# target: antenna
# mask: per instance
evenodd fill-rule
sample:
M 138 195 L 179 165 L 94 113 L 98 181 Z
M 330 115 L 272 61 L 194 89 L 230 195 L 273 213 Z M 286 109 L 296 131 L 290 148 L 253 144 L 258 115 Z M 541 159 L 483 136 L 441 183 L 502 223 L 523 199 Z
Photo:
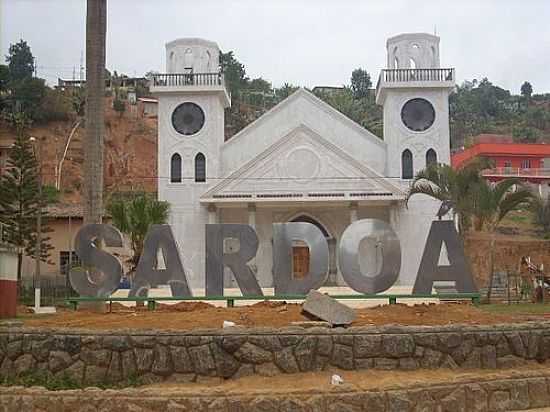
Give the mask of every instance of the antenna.
M 437 35 L 437 25 L 434 25 L 434 35 Z

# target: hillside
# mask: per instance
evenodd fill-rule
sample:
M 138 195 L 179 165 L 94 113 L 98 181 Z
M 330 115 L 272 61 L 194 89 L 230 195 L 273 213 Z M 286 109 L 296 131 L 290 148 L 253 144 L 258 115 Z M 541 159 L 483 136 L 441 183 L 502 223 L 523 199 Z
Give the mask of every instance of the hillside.
M 138 107 L 126 104 L 128 109 L 121 115 L 112 109 L 112 98 L 108 97 L 106 101 L 104 169 L 106 196 L 116 191 L 143 190 L 149 192 L 156 192 L 157 158 L 157 131 L 156 118 L 143 117 L 139 112 Z M 29 135 L 42 139 L 43 172 L 45 185 L 55 186 L 59 166 L 71 131 L 79 119 L 77 118 L 65 121 L 54 121 L 32 127 L 29 131 Z M 82 184 L 82 167 L 84 156 L 82 145 L 85 132 L 85 125 L 82 120 L 69 143 L 65 158 L 61 167 L 60 189 L 61 201 L 69 203 L 76 203 L 80 201 Z M 14 137 L 14 132 L 4 125 L 0 129 L 0 143 L 7 145 Z

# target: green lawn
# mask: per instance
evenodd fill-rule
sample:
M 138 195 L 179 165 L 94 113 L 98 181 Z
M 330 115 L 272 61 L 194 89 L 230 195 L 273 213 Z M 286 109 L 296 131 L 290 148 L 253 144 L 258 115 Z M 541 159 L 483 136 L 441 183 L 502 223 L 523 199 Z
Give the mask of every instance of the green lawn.
M 479 309 L 484 310 L 488 312 L 502 314 L 536 314 L 550 314 L 550 303 L 541 304 L 527 303 L 513 303 L 509 304 L 482 304 L 478 306 Z

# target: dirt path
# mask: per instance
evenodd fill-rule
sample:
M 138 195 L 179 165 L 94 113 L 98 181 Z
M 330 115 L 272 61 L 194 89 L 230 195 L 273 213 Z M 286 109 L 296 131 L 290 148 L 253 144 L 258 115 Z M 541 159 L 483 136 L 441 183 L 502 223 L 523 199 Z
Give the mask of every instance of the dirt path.
M 184 302 L 174 305 L 161 305 L 157 311 L 150 312 L 145 309 L 128 308 L 118 304 L 113 304 L 113 313 L 102 314 L 80 311 L 62 310 L 54 315 L 26 318 L 23 323 L 27 326 L 63 327 L 98 329 L 116 329 L 120 328 L 139 329 L 156 329 L 185 330 L 223 327 L 223 320 L 232 321 L 241 326 L 250 327 L 279 327 L 288 326 L 295 322 L 310 320 L 301 313 L 301 305 L 278 302 L 264 302 L 249 306 L 230 308 L 219 308 L 200 302 Z M 458 323 L 471 324 L 491 324 L 526 321 L 527 316 L 523 315 L 499 314 L 489 313 L 469 304 L 450 304 L 430 305 L 424 304 L 412 306 L 397 304 L 355 310 L 359 316 L 352 326 L 384 325 L 389 324 L 414 325 L 445 325 Z

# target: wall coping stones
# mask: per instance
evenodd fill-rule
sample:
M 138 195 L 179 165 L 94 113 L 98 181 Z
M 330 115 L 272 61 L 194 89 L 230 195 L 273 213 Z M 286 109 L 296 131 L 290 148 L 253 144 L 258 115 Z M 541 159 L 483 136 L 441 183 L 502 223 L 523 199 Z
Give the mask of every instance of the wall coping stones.
M 0 335 L 7 334 L 49 335 L 108 336 L 205 336 L 252 335 L 337 335 L 388 334 L 449 333 L 454 332 L 465 333 L 472 332 L 476 333 L 487 332 L 527 332 L 538 330 L 550 335 L 550 321 L 528 321 L 528 322 L 487 325 L 458 324 L 437 326 L 418 326 L 400 325 L 339 327 L 334 328 L 320 327 L 305 328 L 297 326 L 293 326 L 277 328 L 259 327 L 248 328 L 244 327 L 236 327 L 209 329 L 181 330 L 167 330 L 151 329 L 145 330 L 120 328 L 115 330 L 88 329 L 14 326 L 0 327 Z

